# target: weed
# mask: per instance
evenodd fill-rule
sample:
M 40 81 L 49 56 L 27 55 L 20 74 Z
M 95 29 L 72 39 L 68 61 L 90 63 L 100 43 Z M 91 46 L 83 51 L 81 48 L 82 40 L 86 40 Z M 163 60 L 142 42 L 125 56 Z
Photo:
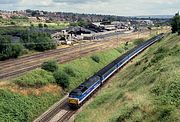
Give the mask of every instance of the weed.
M 93 61 L 96 61 L 94 62 L 99 63 L 100 62 L 100 58 L 99 57 L 94 55 L 94 56 L 91 57 Z

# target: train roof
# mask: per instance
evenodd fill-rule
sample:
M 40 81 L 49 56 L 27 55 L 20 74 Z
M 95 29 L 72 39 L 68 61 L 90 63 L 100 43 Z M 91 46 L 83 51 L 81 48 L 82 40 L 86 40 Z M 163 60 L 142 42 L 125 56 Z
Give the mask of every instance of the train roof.
M 100 77 L 101 76 L 104 74 L 110 69 L 122 60 L 128 55 L 134 51 L 138 48 L 146 43 L 147 43 L 153 40 L 154 38 L 151 39 L 147 40 L 149 41 L 146 41 L 139 45 L 128 51 L 122 55 L 118 58 L 116 59 L 112 62 L 106 66 L 97 73 Z M 156 38 L 158 37 L 154 37 Z
M 106 66 L 98 72 L 96 73 L 100 76 L 102 76 L 104 74 L 110 69 L 116 65 L 115 60 L 114 61 Z
M 93 76 L 91 77 L 84 82 L 71 92 L 70 95 L 72 94 L 76 95 L 80 95 L 91 86 L 96 82 L 100 80 L 100 77 L 98 76 Z

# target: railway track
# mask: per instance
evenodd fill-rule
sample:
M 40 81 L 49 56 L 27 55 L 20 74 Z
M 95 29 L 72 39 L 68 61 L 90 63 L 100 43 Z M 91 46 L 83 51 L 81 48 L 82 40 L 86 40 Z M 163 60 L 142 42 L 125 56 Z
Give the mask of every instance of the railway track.
M 6 68 L 16 65 L 19 65 L 25 63 L 31 62 L 35 60 L 46 58 L 48 57 L 46 56 L 50 56 L 52 55 L 54 56 L 59 54 L 62 53 L 75 49 L 79 48 L 80 46 L 81 45 L 76 45 L 72 47 L 69 47 L 61 49 L 52 50 L 43 52 L 44 53 L 33 54 L 29 56 L 25 56 L 17 59 L 12 59 L 4 61 L 0 61 L 0 68 L 1 68 L 0 70 Z M 83 43 L 82 42 L 81 47 L 86 47 L 100 43 L 103 43 L 108 41 L 112 38 L 108 39 L 108 38 L 100 42 L 101 41 L 96 41 Z M 124 34 L 120 36 L 125 37 L 129 36 L 131 34 Z M 136 34 L 134 33 L 132 34 L 131 35 Z M 117 37 L 112 37 L 115 38 Z
M 74 59 L 79 57 L 84 56 L 93 52 L 107 48 L 113 47 L 113 43 L 111 42 L 108 42 L 104 43 L 100 43 L 96 45 L 92 45 L 87 48 L 82 48 L 84 49 L 79 50 L 79 48 L 76 49 L 62 54 L 59 54 L 61 55 L 50 57 L 56 60 L 60 63 L 63 63 Z M 23 64 L 24 63 L 17 65 L 19 64 L 14 65 L 10 67 L 4 67 L 3 70 L 0 70 L 0 79 L 9 78 L 17 76 L 26 72 L 34 69 L 40 67 L 44 60 L 40 59 L 40 60 L 35 61 L 28 63 L 30 62 Z
M 52 108 L 51 112 L 50 110 L 45 114 L 44 114 L 41 116 L 36 120 L 33 122 L 65 122 L 69 120 L 78 110 L 73 110 L 70 108 L 69 108 L 67 100 L 67 95 L 62 101 L 62 102 L 53 108 Z M 107 78 L 105 83 L 103 84 L 102 85 L 102 86 L 95 90 L 96 92 L 94 92 L 91 96 L 87 97 L 90 98 L 85 101 L 87 101 L 93 98 L 91 97 L 95 95 L 97 91 L 98 91 L 106 86 L 108 81 L 113 78 L 114 75 L 124 67 L 126 66 L 126 64 L 132 60 L 146 49 L 150 46 L 154 44 L 157 41 L 152 41 L 151 39 L 151 43 L 144 43 L 147 44 L 144 48 L 145 49 L 140 49 L 136 47 L 134 49 L 130 50 L 132 52 L 128 52 L 121 56 L 122 57 L 124 58 L 129 55 L 133 52 L 138 49 L 142 51 L 141 52 L 137 52 L 137 54 L 135 55 L 126 62 L 125 63 L 125 64 L 120 67 L 122 68 L 117 69 L 114 73 Z M 102 68 L 101 70 L 103 70 Z
M 62 100 L 57 103 L 51 108 L 46 112 L 40 116 L 40 117 L 33 121 L 36 122 L 64 122 L 69 120 L 77 111 L 78 110 L 73 110 L 69 108 L 67 101 L 68 96 L 65 96 Z
M 54 59 L 61 63 L 80 57 L 86 54 L 90 53 L 90 50 L 88 53 L 84 50 L 88 50 L 90 48 L 95 48 L 93 49 L 97 48 L 92 46 L 96 46 L 103 49 L 103 45 L 108 45 L 111 43 L 114 43 L 114 45 L 117 45 L 117 42 L 115 37 L 111 38 L 113 39 L 104 39 L 104 41 L 95 41 L 82 44 L 71 47 L 60 49 L 53 50 L 41 53 L 30 55 L 32 56 L 27 56 L 16 59 L 5 61 L 1 61 L 0 64 L 0 79 L 9 78 L 14 77 L 21 74 L 34 69 L 40 67 L 43 62 L 49 59 Z M 136 33 L 131 33 L 133 34 L 124 34 L 122 35 L 122 39 L 124 39 L 127 37 L 134 35 Z M 110 47 L 105 47 L 108 48 Z M 95 51 L 98 49 L 94 50 Z M 129 39 L 128 37 L 127 39 Z M 101 43 L 102 45 L 100 45 Z M 79 55 L 78 53 L 79 51 Z M 83 53 L 84 52 L 86 53 Z M 70 54 L 71 53 L 73 54 Z
M 79 45 L 76 45 L 76 46 L 65 48 L 53 50 L 41 53 L 30 55 L 32 56 L 28 56 L 22 57 L 18 59 L 14 59 L 6 61 L 1 61 L 0 63 L 0 67 L 6 68 L 7 67 L 13 66 L 14 65 L 18 65 L 24 63 L 31 62 L 33 60 L 39 59 L 39 58 L 43 59 L 41 58 L 46 58 L 48 56 L 53 55 L 57 55 L 64 52 L 68 52 L 67 51 L 75 49 L 79 47 Z M 82 46 L 86 47 L 89 46 L 94 45 L 98 42 L 89 42 L 91 43 L 82 44 Z

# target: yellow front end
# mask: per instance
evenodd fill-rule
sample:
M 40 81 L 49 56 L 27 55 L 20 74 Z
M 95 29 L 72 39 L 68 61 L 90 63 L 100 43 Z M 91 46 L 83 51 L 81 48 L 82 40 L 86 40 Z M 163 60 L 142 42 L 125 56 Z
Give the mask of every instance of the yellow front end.
M 68 103 L 71 104 L 78 105 L 78 99 L 74 98 L 68 98 Z

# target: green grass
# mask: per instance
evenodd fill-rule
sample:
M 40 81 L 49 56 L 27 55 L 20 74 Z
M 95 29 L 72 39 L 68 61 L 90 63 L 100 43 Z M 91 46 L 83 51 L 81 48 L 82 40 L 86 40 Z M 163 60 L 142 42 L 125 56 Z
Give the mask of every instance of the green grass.
M 54 22 L 48 23 L 44 22 L 34 22 L 28 19 L 7 19 L 9 20 L 0 18 L 0 25 L 1 27 L 12 26 L 24 27 L 28 27 L 32 25 L 35 27 L 38 27 L 38 24 L 40 23 L 48 25 L 48 28 L 51 29 L 61 29 L 66 27 L 70 25 L 69 24 L 68 22 Z
M 121 122 L 125 121 L 129 122 L 142 121 L 152 122 L 156 121 L 171 122 L 180 121 L 180 58 L 180 36 L 170 34 L 161 41 L 152 46 L 139 56 L 137 57 L 122 70 L 109 82 L 107 87 L 101 90 L 98 94 L 90 104 L 84 107 L 83 111 L 79 114 L 75 120 L 77 122 L 114 122 Z
M 70 84 L 68 90 L 71 90 L 78 86 L 79 84 L 83 82 L 89 77 L 96 73 L 99 70 L 112 61 L 118 57 L 123 53 L 134 46 L 134 44 L 130 43 L 130 44 L 125 46 L 123 43 L 120 47 L 119 47 L 115 49 L 108 49 L 104 51 L 93 54 L 93 56 L 95 56 L 99 58 L 99 63 L 98 63 L 92 59 L 92 56 L 83 57 L 79 59 L 75 60 L 72 61 L 64 64 L 60 64 L 59 67 L 60 70 L 66 72 L 69 76 L 69 82 Z M 30 71 L 30 72 L 18 78 L 14 79 L 14 82 L 19 85 L 25 87 L 34 87 L 46 85 L 49 83 L 55 83 L 55 81 L 53 77 L 53 74 L 44 70 L 37 69 L 37 70 Z
M 47 72 L 47 71 L 40 69 L 36 69 L 38 70 L 34 70 L 14 80 L 15 83 L 22 87 L 40 87 L 46 85 L 50 83 L 54 83 L 55 81 L 55 80 L 51 72 Z
M 56 101 L 57 101 L 61 98 L 64 91 L 60 91 L 59 94 L 54 95 L 54 93 L 45 93 L 41 95 L 32 94 L 24 95 L 18 94 L 8 90 L 4 88 L 1 88 L 0 91 L 0 121 L 5 122 L 9 121 L 14 122 L 29 122 L 36 118 L 36 117 L 42 113 L 51 105 Z M 66 92 L 71 90 L 76 87 L 86 79 L 91 76 L 106 65 L 119 56 L 125 51 L 126 51 L 134 46 L 133 44 L 129 44 L 125 49 L 125 45 L 123 44 L 117 49 L 108 49 L 104 51 L 93 54 L 99 57 L 99 63 L 95 62 L 91 57 L 93 56 L 89 56 L 85 57 L 63 64 L 59 64 L 59 70 L 61 70 L 65 72 L 69 75 L 69 81 L 70 85 L 66 91 Z M 54 81 L 53 74 L 49 72 L 40 69 L 36 69 L 18 78 L 12 80 L 17 84 L 19 85 L 20 89 L 26 89 L 26 90 L 36 87 L 34 88 L 39 88 L 39 87 L 53 82 Z M 106 103 L 100 101 L 99 104 L 104 104 Z M 107 97 L 104 97 L 103 100 L 107 100 Z M 120 52 L 119 51 L 120 48 L 123 48 Z
M 60 98 L 60 95 L 55 95 L 48 93 L 44 94 L 40 96 L 33 95 L 25 96 L 19 94 L 13 93 L 5 89 L 0 89 L 0 122 L 23 122 L 32 121 L 36 118 L 34 117 L 38 117 L 39 113 L 41 113 L 46 110 L 46 109 Z

